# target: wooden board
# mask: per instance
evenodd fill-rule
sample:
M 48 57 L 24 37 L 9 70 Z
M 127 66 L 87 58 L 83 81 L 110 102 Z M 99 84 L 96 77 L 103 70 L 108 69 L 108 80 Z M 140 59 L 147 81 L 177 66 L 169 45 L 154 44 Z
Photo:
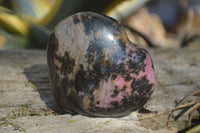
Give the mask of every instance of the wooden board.
M 0 132 L 5 133 L 32 132 L 37 133 L 45 133 L 43 132 L 52 133 L 56 132 L 75 133 L 92 133 L 96 132 L 116 133 L 153 132 L 157 133 L 164 132 L 176 132 L 185 128 L 183 124 L 187 123 L 188 117 L 181 116 L 181 118 L 176 121 L 171 119 L 172 126 L 165 127 L 169 113 L 146 121 L 137 119 L 143 116 L 152 115 L 152 111 L 162 112 L 175 107 L 176 103 L 192 93 L 192 92 L 200 90 L 200 48 L 196 48 L 194 49 L 180 49 L 176 50 L 170 49 L 149 49 L 155 66 L 157 82 L 156 88 L 150 101 L 145 105 L 145 109 L 150 111 L 147 113 L 134 112 L 128 116 L 120 118 L 96 118 L 77 115 L 73 116 L 70 114 L 60 115 L 56 114 L 54 104 L 48 79 L 48 74 L 46 58 L 46 51 L 34 50 L 8 50 L 0 51 Z M 192 96 L 189 100 L 194 100 L 200 97 L 197 96 Z M 193 117 L 199 117 L 199 113 L 195 111 Z M 177 111 L 174 112 L 176 115 Z

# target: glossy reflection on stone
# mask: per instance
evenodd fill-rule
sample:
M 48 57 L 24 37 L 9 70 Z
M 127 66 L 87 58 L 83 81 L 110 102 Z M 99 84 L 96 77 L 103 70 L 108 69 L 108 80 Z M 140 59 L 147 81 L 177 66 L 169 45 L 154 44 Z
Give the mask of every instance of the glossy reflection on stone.
M 75 114 L 80 114 L 92 116 L 109 117 L 118 117 L 127 115 L 133 111 L 138 109 L 144 105 L 150 97 L 154 89 L 155 83 L 155 77 L 154 70 L 151 58 L 148 52 L 142 47 L 132 43 L 129 41 L 124 29 L 117 21 L 111 18 L 94 13 L 88 12 L 81 12 L 66 18 L 60 22 L 51 34 L 49 39 L 47 53 L 49 73 L 49 77 L 52 90 L 57 107 L 62 113 L 69 112 Z

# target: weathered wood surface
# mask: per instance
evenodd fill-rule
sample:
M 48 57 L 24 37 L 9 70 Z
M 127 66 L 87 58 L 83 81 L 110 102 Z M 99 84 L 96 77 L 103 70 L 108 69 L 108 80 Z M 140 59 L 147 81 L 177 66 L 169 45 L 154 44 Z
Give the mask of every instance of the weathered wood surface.
M 120 118 L 95 118 L 78 115 L 73 116 L 69 114 L 61 115 L 56 115 L 54 111 L 55 109 L 48 80 L 47 66 L 46 61 L 46 51 L 26 50 L 7 50 L 5 51 L 0 51 L 0 132 L 5 133 L 30 132 L 37 133 L 53 133 L 57 132 L 74 133 L 90 133 L 98 132 L 115 133 L 154 132 L 177 132 L 181 128 L 175 124 L 181 121 L 187 121 L 187 117 L 183 117 L 174 123 L 173 119 L 170 121 L 173 125 L 167 128 L 164 128 L 167 120 L 167 116 L 157 119 L 151 120 L 152 125 L 156 123 L 158 125 L 153 127 L 144 121 L 139 121 L 137 120 L 141 113 L 135 112 L 126 117 Z M 172 50 L 153 49 L 149 50 L 153 59 L 156 72 L 157 81 L 156 90 L 154 91 L 152 99 L 145 105 L 145 110 L 161 112 L 175 107 L 176 103 L 193 92 L 200 89 L 200 48 L 194 49 L 184 49 Z M 198 97 L 193 95 L 192 99 L 196 99 Z M 199 116 L 199 114 L 196 110 L 195 116 Z

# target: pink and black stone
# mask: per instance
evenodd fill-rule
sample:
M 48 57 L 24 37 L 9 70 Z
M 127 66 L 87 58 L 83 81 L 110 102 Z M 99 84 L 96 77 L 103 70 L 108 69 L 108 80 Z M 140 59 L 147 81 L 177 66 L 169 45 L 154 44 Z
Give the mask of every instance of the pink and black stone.
M 154 69 L 150 55 L 145 49 L 140 46 L 130 42 L 122 25 L 119 24 L 116 20 L 102 15 L 90 12 L 80 12 L 65 19 L 59 23 L 51 34 L 49 39 L 47 52 L 49 75 L 50 82 L 56 105 L 59 110 L 64 113 L 82 114 L 83 115 L 103 117 L 118 117 L 130 114 L 131 112 L 140 108 L 148 101 L 154 89 L 155 83 L 155 78 Z

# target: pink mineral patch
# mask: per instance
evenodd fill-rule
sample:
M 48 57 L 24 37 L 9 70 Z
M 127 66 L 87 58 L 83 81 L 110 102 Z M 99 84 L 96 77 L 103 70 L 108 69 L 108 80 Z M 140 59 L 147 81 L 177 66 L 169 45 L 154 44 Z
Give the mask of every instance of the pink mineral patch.
M 154 84 L 155 82 L 155 73 L 152 67 L 152 62 L 151 58 L 149 54 L 146 54 L 146 58 L 144 62 L 146 64 L 145 71 L 146 76 L 149 81 L 149 82 Z
M 138 74 L 134 73 L 132 73 L 131 72 L 133 68 L 129 68 L 129 65 L 128 67 L 127 62 L 132 58 L 129 58 L 129 57 L 122 61 L 123 60 L 119 60 L 118 64 L 122 63 L 126 64 L 124 67 L 124 69 L 131 73 L 128 74 L 132 78 L 129 80 L 125 80 L 125 79 L 121 73 L 117 74 L 115 79 L 113 80 L 111 80 L 112 74 L 107 81 L 102 81 L 98 90 L 100 92 L 99 95 L 97 95 L 95 99 L 97 99 L 98 103 L 97 105 L 96 103 L 96 107 L 105 108 L 109 108 L 113 107 L 112 103 L 114 102 L 118 102 L 119 105 L 122 104 L 122 100 L 126 97 L 127 98 L 131 96 L 132 95 L 140 95 L 137 89 L 132 94 L 133 89 L 131 85 L 133 81 L 133 80 L 138 81 L 138 80 L 142 80 L 142 78 L 146 77 L 147 81 L 148 79 L 149 84 L 153 84 L 150 91 L 147 95 L 147 97 L 150 97 L 152 91 L 153 91 L 155 83 L 155 75 L 153 67 L 151 58 L 149 54 L 145 53 L 146 54 L 146 58 L 143 63 L 147 65 L 144 67 L 144 71 L 142 70 L 140 70 Z M 131 47 L 130 47 L 129 46 L 128 50 L 132 50 L 134 51 L 138 49 Z M 132 56 L 133 58 L 135 55 L 135 53 L 133 53 Z M 112 94 L 116 94 L 116 95 L 112 97 Z M 119 91 L 116 93 L 114 93 L 114 91 Z M 146 89 L 144 88 L 138 88 L 141 89 Z
M 124 78 L 118 75 L 116 79 L 114 80 L 114 84 L 121 90 L 125 84 Z
M 97 99 L 99 102 L 100 103 L 96 105 L 97 107 L 106 108 L 112 107 L 110 103 L 109 102 L 108 97 L 109 99 L 110 95 L 111 91 L 110 93 L 111 87 L 110 89 L 112 82 L 111 84 L 111 80 L 109 78 L 108 82 L 104 82 L 106 81 L 99 83 L 101 84 L 99 88 L 97 89 L 100 89 L 100 93 L 97 98 Z M 102 89 L 101 87 L 102 85 Z
M 131 86 L 132 80 L 128 82 L 127 81 L 127 86 L 125 91 L 128 96 L 132 95 L 131 94 L 132 89 Z
M 108 108 L 112 107 L 112 104 L 110 103 L 114 102 L 118 102 L 120 105 L 120 103 L 123 98 L 123 94 L 124 96 L 123 92 L 119 92 L 117 96 L 115 97 L 111 97 L 111 94 L 112 96 L 114 90 L 110 87 L 114 87 L 116 85 L 122 88 L 123 88 L 123 86 L 125 82 L 123 78 L 119 77 L 117 80 L 117 81 L 112 82 L 111 78 L 109 78 L 108 82 L 104 82 L 102 83 L 103 85 L 103 87 L 98 89 L 101 89 L 101 91 L 97 99 L 98 99 L 99 102 L 100 103 L 95 106 L 103 108 Z
M 118 102 L 120 105 L 120 103 L 123 98 L 123 93 L 121 92 L 120 91 L 116 97 L 109 97 L 108 101 L 109 103 L 114 102 Z

